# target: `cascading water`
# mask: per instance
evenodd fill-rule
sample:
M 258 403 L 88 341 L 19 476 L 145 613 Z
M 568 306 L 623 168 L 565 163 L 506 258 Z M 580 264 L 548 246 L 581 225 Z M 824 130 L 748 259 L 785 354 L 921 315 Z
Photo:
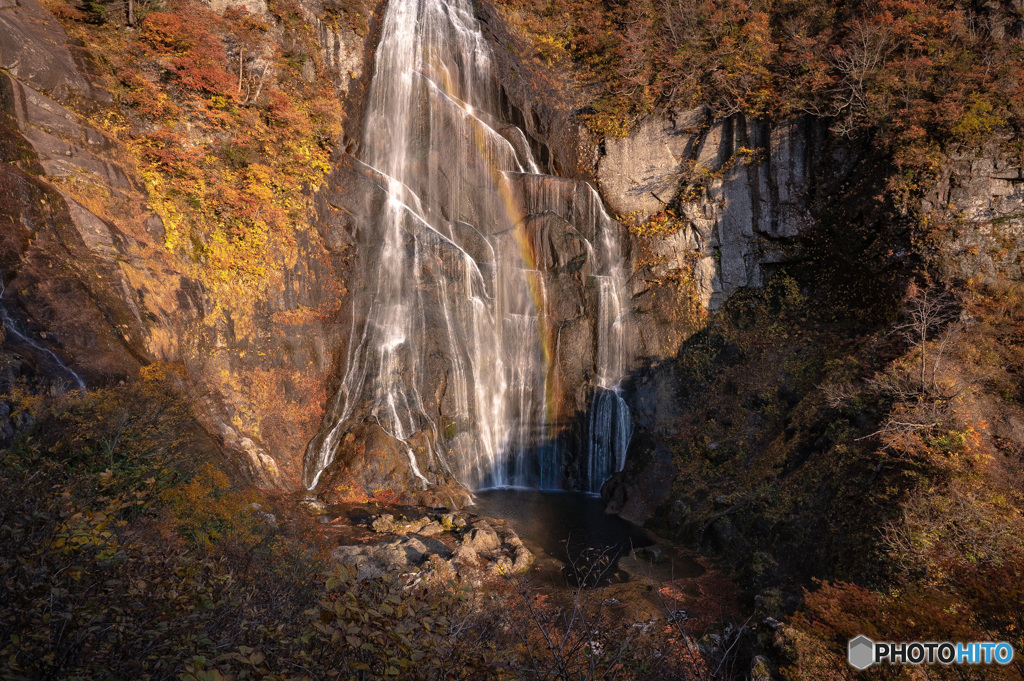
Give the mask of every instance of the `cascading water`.
M 49 349 L 32 339 L 31 334 L 26 330 L 21 328 L 20 323 L 12 316 L 7 308 L 9 301 L 5 298 L 6 288 L 3 272 L 0 272 L 0 321 L 8 338 L 16 344 L 24 345 L 39 358 L 42 363 L 46 365 L 52 375 L 62 377 L 69 387 L 85 392 L 87 388 L 82 378 Z
M 364 237 L 361 255 L 366 285 L 360 297 L 363 312 L 354 316 L 343 378 L 322 430 L 307 448 L 303 482 L 314 489 L 354 418 L 372 418 L 408 452 L 412 469 L 425 486 L 429 481 L 418 466 L 409 441 L 425 432 L 440 467 L 471 489 L 501 486 L 563 487 L 567 454 L 553 437 L 552 394 L 559 379 L 553 358 L 557 334 L 550 314 L 552 265 L 562 254 L 552 252 L 550 230 L 586 244 L 579 269 L 595 293 L 595 396 L 588 418 L 581 487 L 591 491 L 622 466 L 630 433 L 629 413 L 616 387 L 627 367 L 624 337 L 627 309 L 618 224 L 608 217 L 596 192 L 588 184 L 539 174 L 522 131 L 501 121 L 490 53 L 468 0 L 390 0 L 385 16 L 367 103 L 365 134 L 357 165 L 385 196 L 376 212 L 374 234 Z
M 626 350 L 624 337 L 626 317 L 622 293 L 625 289 L 625 277 L 621 263 L 622 259 L 617 240 L 606 234 L 602 240 L 606 261 L 612 264 L 607 275 L 597 277 L 600 289 L 598 322 L 601 326 L 598 337 L 604 340 L 598 346 L 598 368 L 597 385 L 589 414 L 586 468 L 589 491 L 598 492 L 604 481 L 624 466 L 626 450 L 632 433 L 632 422 L 629 409 L 621 393 L 620 382 L 625 371 Z

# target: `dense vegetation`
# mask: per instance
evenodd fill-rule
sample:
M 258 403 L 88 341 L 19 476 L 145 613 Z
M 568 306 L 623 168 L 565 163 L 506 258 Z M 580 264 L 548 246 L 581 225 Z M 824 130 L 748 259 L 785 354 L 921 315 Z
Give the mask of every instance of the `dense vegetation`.
M 1021 419 L 1019 373 L 1024 366 L 1020 332 L 1024 295 L 1019 283 L 1002 282 L 952 293 L 911 287 L 899 320 L 874 332 L 856 333 L 833 319 L 830 308 L 801 295 L 797 278 L 778 274 L 761 293 L 739 296 L 686 343 L 676 362 L 657 368 L 676 386 L 683 415 L 669 438 L 681 469 L 673 499 L 661 515 L 662 531 L 720 553 L 757 597 L 757 610 L 768 616 L 802 608 L 783 636 L 764 641 L 789 663 L 789 678 L 841 678 L 850 672 L 845 660 L 845 642 L 860 632 L 879 640 L 1005 639 L 1020 647 L 1024 535 L 1021 447 L 1011 425 Z M 970 671 L 933 668 L 931 678 L 1019 678 L 1019 669 Z M 879 677 L 904 678 L 892 669 Z
M 1022 649 L 1020 612 L 1024 611 L 1024 501 L 1021 491 L 1020 402 L 1022 292 L 1019 283 L 1000 280 L 983 284 L 951 276 L 937 254 L 957 230 L 957 216 L 921 209 L 920 199 L 939 179 L 950 156 L 998 148 L 1007 158 L 1024 159 L 1020 135 L 1024 111 L 1024 10 L 1019 2 L 892 0 L 853 2 L 745 0 L 656 0 L 617 2 L 509 0 L 503 14 L 526 37 L 524 54 L 553 69 L 570 69 L 589 95 L 578 116 L 598 135 L 626 134 L 639 119 L 704 106 L 713 117 L 736 115 L 772 120 L 805 115 L 824 121 L 837 141 L 858 150 L 858 160 L 845 176 L 819 187 L 811 204 L 818 226 L 802 235 L 802 254 L 760 292 L 740 295 L 710 319 L 692 315 L 693 285 L 684 270 L 671 274 L 697 333 L 684 343 L 677 358 L 650 371 L 677 388 L 680 417 L 665 433 L 682 473 L 658 520 L 663 532 L 721 553 L 766 616 L 800 609 L 782 634 L 762 638 L 791 679 L 846 678 L 845 643 L 857 633 L 891 640 L 1005 639 Z M 680 230 L 684 203 L 702 197 L 700 178 L 688 177 L 664 212 L 630 228 L 641 244 Z M 929 678 L 1020 678 L 1020 666 L 994 670 L 928 668 Z M 910 678 L 905 669 L 874 670 L 879 678 Z
M 599 589 L 544 597 L 513 577 L 497 577 L 483 589 L 457 584 L 447 563 L 361 582 L 348 570 L 331 565 L 324 535 L 292 499 L 267 496 L 234 479 L 223 467 L 220 454 L 190 415 L 191 400 L 177 370 L 156 364 L 128 385 L 49 397 L 13 395 L 21 436 L 0 454 L 0 676 L 5 679 L 175 679 L 190 681 L 402 678 L 433 679 L 706 678 L 714 668 L 728 669 L 724 649 L 698 648 L 699 636 L 722 626 L 714 600 L 699 601 L 705 615 L 688 623 L 653 621 L 640 628 L 612 618 Z M 703 579 L 713 586 L 727 581 L 711 572 Z M 674 594 L 664 593 L 667 609 Z
M 736 113 L 777 118 L 806 114 L 829 119 L 837 133 L 848 136 L 868 134 L 894 158 L 891 189 L 905 196 L 933 178 L 949 145 L 977 145 L 1005 127 L 1018 131 L 1024 120 L 1024 49 L 1020 3 L 971 0 L 883 0 L 868 2 L 817 0 L 655 0 L 594 2 L 590 0 L 507 0 L 501 3 L 507 17 L 527 38 L 532 56 L 547 64 L 574 67 L 578 80 L 590 89 L 591 102 L 580 112 L 584 121 L 598 134 L 625 134 L 640 116 L 706 106 L 718 117 Z
M 139 191 L 125 192 L 76 173 L 52 180 L 54 184 L 98 216 L 146 245 L 143 258 L 132 262 L 152 271 L 169 270 L 190 280 L 185 289 L 203 291 L 194 302 L 201 329 L 185 342 L 189 371 L 220 393 L 236 395 L 231 426 L 263 443 L 291 442 L 297 451 L 319 421 L 319 412 L 308 403 L 325 404 L 323 376 L 285 362 L 270 363 L 267 339 L 271 333 L 302 335 L 331 313 L 346 288 L 339 277 L 321 277 L 322 307 L 305 296 L 283 306 L 279 293 L 310 270 L 331 271 L 332 262 L 313 223 L 312 196 L 330 168 L 330 158 L 342 136 L 343 88 L 357 81 L 325 62 L 312 16 L 297 1 L 271 0 L 264 15 L 230 8 L 219 14 L 203 3 L 186 0 L 135 3 L 135 26 L 126 26 L 126 3 L 115 0 L 84 3 L 56 0 L 46 3 L 72 38 L 88 46 L 93 75 L 113 96 L 112 105 L 81 105 L 82 115 L 114 143 L 103 155 L 126 171 Z M 356 0 L 325 10 L 323 20 L 355 40 L 367 32 L 368 11 Z M 182 306 L 171 277 L 145 302 L 172 310 Z M 174 346 L 180 341 L 173 330 L 153 329 L 153 343 Z M 199 349 L 211 336 L 233 339 L 211 349 Z

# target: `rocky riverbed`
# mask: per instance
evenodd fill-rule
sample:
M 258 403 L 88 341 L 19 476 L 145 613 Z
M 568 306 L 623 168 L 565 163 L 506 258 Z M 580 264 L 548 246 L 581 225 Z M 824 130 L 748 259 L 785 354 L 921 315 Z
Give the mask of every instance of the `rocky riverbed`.
M 534 556 L 507 521 L 479 516 L 470 512 L 407 506 L 386 506 L 378 504 L 340 504 L 328 506 L 316 501 L 305 501 L 305 505 L 316 514 L 326 532 L 337 537 L 338 545 L 332 552 L 333 560 L 356 569 L 359 579 L 370 579 L 395 571 L 416 571 L 438 576 L 480 583 L 487 576 L 512 575 L 526 572 L 534 562 Z
M 573 592 L 581 586 L 617 621 L 639 623 L 665 622 L 685 611 L 691 616 L 703 607 L 697 603 L 706 599 L 708 571 L 692 555 L 619 518 L 599 511 L 600 501 L 580 495 L 520 491 L 488 493 L 478 497 L 474 511 L 376 503 L 324 503 L 310 498 L 300 503 L 315 516 L 324 533 L 337 544 L 331 553 L 333 560 L 354 570 L 359 580 L 372 580 L 389 573 L 408 573 L 412 581 L 454 581 L 473 588 L 484 587 L 493 580 L 514 577 L 517 583 L 550 597 Z

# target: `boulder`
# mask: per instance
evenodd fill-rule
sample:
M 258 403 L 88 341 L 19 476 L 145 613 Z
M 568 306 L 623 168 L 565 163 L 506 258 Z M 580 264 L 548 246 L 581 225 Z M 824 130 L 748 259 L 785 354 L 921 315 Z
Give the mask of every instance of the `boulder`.
M 427 538 L 406 537 L 393 541 L 380 544 L 340 546 L 333 551 L 332 558 L 340 563 L 355 567 L 357 571 L 357 578 L 361 580 L 378 577 L 386 573 L 418 566 L 431 556 L 436 556 L 443 560 L 450 560 L 451 552 L 439 541 Z
M 434 521 L 430 521 L 422 525 L 417 531 L 418 534 L 427 537 L 433 537 L 444 533 L 445 531 L 444 527 L 440 524 Z
M 466 544 L 459 545 L 453 553 L 453 561 L 459 565 L 474 566 L 479 562 L 480 558 L 476 551 Z
M 483 523 L 478 523 L 463 536 L 462 544 L 478 553 L 491 553 L 501 548 L 501 540 L 496 532 L 489 526 Z
M 773 681 L 774 678 L 771 669 L 771 663 L 765 656 L 759 655 L 755 655 L 752 659 L 751 664 L 751 668 L 749 677 L 751 681 Z
M 486 568 L 493 574 L 512 574 L 525 571 L 533 564 L 534 557 L 511 528 L 503 522 L 476 519 L 466 531 L 462 532 L 456 527 L 460 520 L 464 527 L 467 521 L 461 514 L 439 513 L 408 521 L 396 518 L 391 514 L 383 514 L 373 519 L 371 528 L 384 536 L 381 541 L 369 544 L 337 547 L 332 554 L 333 559 L 356 568 L 358 579 L 370 579 L 389 572 L 405 570 L 425 571 L 441 578 L 445 575 L 478 579 L 479 571 Z M 454 551 L 448 547 L 455 543 Z

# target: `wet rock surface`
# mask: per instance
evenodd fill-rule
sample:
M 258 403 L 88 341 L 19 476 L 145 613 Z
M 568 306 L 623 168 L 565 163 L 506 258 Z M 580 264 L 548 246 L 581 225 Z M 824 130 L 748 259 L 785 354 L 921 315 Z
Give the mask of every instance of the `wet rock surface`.
M 395 364 L 394 384 L 378 378 L 342 384 L 328 405 L 321 429 L 307 448 L 305 483 L 324 495 L 346 484 L 370 494 L 378 488 L 395 491 L 405 503 L 458 505 L 455 479 L 474 487 L 510 483 L 501 476 L 521 474 L 514 484 L 537 484 L 545 474 L 544 486 L 586 486 L 587 471 L 577 455 L 586 436 L 586 419 L 600 366 L 607 361 L 627 324 L 601 323 L 602 314 L 610 315 L 617 293 L 612 268 L 618 257 L 610 243 L 618 243 L 621 229 L 607 214 L 596 191 L 579 181 L 527 172 L 508 172 L 508 190 L 522 211 L 522 234 L 535 263 L 528 276 L 543 302 L 543 321 L 520 295 L 527 287 L 490 277 L 522 257 L 522 243 L 509 241 L 506 233 L 478 232 L 470 221 L 493 227 L 489 214 L 506 217 L 504 202 L 471 191 L 438 197 L 440 220 L 436 231 L 408 218 L 403 223 L 402 249 L 415 254 L 416 269 L 407 279 L 417 281 L 412 331 L 401 333 L 407 358 Z M 346 299 L 341 315 L 355 342 L 364 343 L 362 362 L 379 373 L 385 344 L 378 322 L 402 290 L 383 295 L 374 280 L 384 253 L 378 222 L 387 200 L 385 177 L 356 157 L 343 153 L 318 198 L 318 226 L 328 247 L 340 252 L 351 246 L 355 257 L 347 280 L 353 293 Z M 533 426 L 521 425 L 521 440 L 506 457 L 505 448 L 491 433 L 509 425 L 488 412 L 491 403 L 463 396 L 515 391 L 505 384 L 518 374 L 529 406 L 516 406 L 532 419 L 573 424 L 563 432 L 550 462 L 515 462 L 514 458 L 531 451 Z M 516 371 L 492 386 L 486 353 L 476 349 L 493 344 L 490 318 L 529 340 L 502 350 L 516 353 Z M 390 385 L 402 385 L 409 394 L 396 402 L 409 405 L 407 443 L 398 442 L 379 425 L 379 405 L 392 403 L 375 393 Z M 484 298 L 514 296 L 528 313 L 488 317 L 470 309 L 480 286 L 500 288 L 484 292 Z M 540 374 L 535 364 L 542 340 L 548 343 L 552 364 L 546 415 L 539 410 Z M 354 367 L 349 348 L 338 347 L 338 366 Z M 493 465 L 479 454 L 489 449 L 501 453 Z M 344 380 L 363 375 L 344 369 Z
M 548 599 L 581 598 L 625 629 L 638 628 L 646 632 L 676 621 L 702 630 L 707 622 L 722 615 L 722 605 L 717 594 L 721 579 L 714 570 L 695 560 L 694 554 L 655 537 L 648 546 L 624 551 L 613 562 L 604 550 L 591 550 L 566 556 L 566 544 L 557 541 L 560 551 L 515 518 L 502 519 L 465 511 L 370 502 L 330 504 L 309 496 L 297 502 L 303 512 L 317 517 L 322 532 L 338 545 L 332 551 L 333 560 L 347 568 L 359 580 L 376 580 L 399 575 L 409 588 L 432 583 L 457 584 L 484 599 L 492 590 L 523 589 Z M 550 528 L 555 536 L 577 535 L 578 528 L 567 525 Z M 608 515 L 612 522 L 624 523 L 621 519 Z
M 579 493 L 518 490 L 492 490 L 476 493 L 474 510 L 486 515 L 507 519 L 536 560 L 528 573 L 529 582 L 543 592 L 552 594 L 580 588 L 608 590 L 609 595 L 629 605 L 630 616 L 655 616 L 663 609 L 657 596 L 649 587 L 679 578 L 689 579 L 701 576 L 705 569 L 687 552 L 646 530 L 606 511 L 600 499 L 593 495 Z
M 29 1 L 0 4 L 0 68 L 39 91 L 48 93 L 60 101 L 89 100 L 107 102 L 111 100 L 109 93 L 97 87 L 84 76 L 74 55 L 67 47 L 68 39 L 67 35 L 50 13 L 40 3 Z
M 318 499 L 308 498 L 298 502 L 305 512 L 317 517 L 323 532 L 337 543 L 331 558 L 353 570 L 358 579 L 371 580 L 397 573 L 405 575 L 411 584 L 434 581 L 458 581 L 475 588 L 494 588 L 508 578 L 539 593 L 553 596 L 585 590 L 589 599 L 599 602 L 619 621 L 636 622 L 645 627 L 658 626 L 673 617 L 698 618 L 702 607 L 695 599 L 703 590 L 702 582 L 709 573 L 690 553 L 652 535 L 650 545 L 633 549 L 620 547 L 614 560 L 607 550 L 592 548 L 578 552 L 559 540 L 552 543 L 515 518 L 501 519 L 466 511 L 375 503 L 345 503 L 329 505 Z M 553 534 L 578 535 L 579 527 L 550 528 Z M 673 594 L 666 599 L 666 586 Z
M 317 490 L 328 503 L 343 502 L 350 498 L 349 493 L 370 495 L 374 493 L 390 495 L 392 501 L 431 507 L 461 508 L 469 502 L 470 495 L 467 489 L 452 478 L 432 455 L 432 448 L 422 439 L 414 439 L 406 446 L 387 435 L 377 423 L 365 420 L 344 434 L 337 446 L 335 461 L 322 477 Z

